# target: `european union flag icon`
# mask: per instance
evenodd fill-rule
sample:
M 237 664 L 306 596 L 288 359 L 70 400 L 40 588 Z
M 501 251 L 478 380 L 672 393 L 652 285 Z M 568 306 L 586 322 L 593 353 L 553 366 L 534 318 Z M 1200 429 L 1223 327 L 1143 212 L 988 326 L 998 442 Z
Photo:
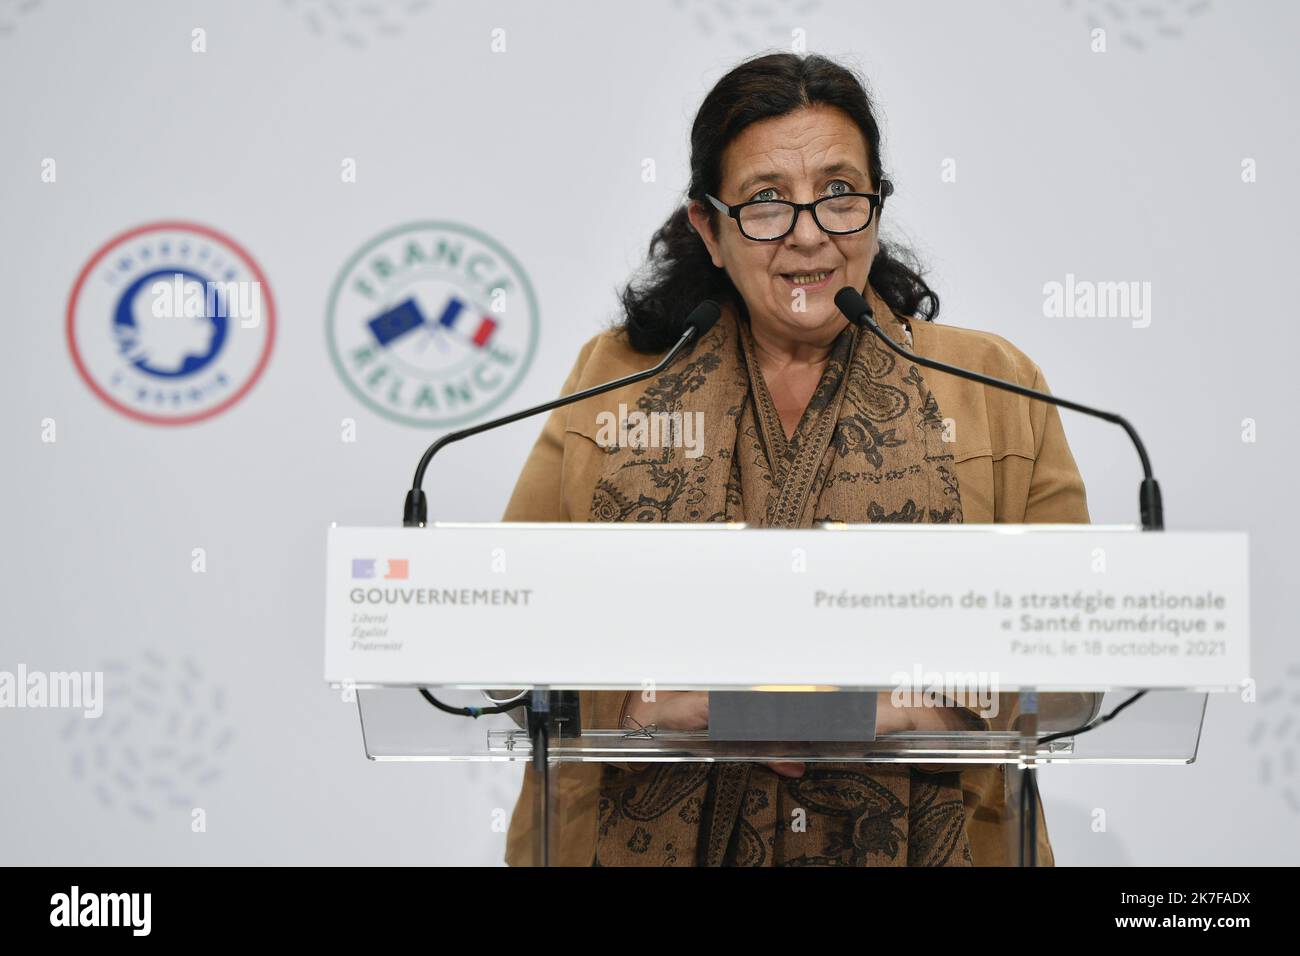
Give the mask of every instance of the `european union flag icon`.
M 378 343 L 386 347 L 394 340 L 424 325 L 425 318 L 415 298 L 408 298 L 391 309 L 370 320 L 367 324 Z

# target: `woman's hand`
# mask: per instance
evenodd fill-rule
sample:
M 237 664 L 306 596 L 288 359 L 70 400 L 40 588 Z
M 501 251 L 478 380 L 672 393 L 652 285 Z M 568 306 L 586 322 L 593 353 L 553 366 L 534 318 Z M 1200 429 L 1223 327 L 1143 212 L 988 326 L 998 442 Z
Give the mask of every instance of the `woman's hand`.
M 894 704 L 892 692 L 883 691 L 877 693 L 876 736 L 880 736 L 921 729 L 916 726 L 913 715 L 913 708 L 900 707 Z
M 709 721 L 709 696 L 707 692 L 674 691 L 658 691 L 654 701 L 646 701 L 641 694 L 633 693 L 623 713 L 632 729 L 653 724 L 660 730 L 694 731 L 707 729 Z M 772 762 L 765 765 L 780 776 L 796 778 L 804 776 L 805 766 L 802 762 Z
M 981 720 L 965 708 L 950 704 L 942 706 L 902 706 L 894 704 L 892 692 L 879 692 L 878 697 L 876 734 L 881 735 L 912 731 L 952 732 L 985 729 Z
M 630 719 L 624 726 L 633 729 L 653 724 L 660 730 L 690 731 L 708 729 L 709 705 L 708 692 L 670 691 L 658 691 L 652 701 L 645 700 L 643 694 L 633 693 L 623 713 Z

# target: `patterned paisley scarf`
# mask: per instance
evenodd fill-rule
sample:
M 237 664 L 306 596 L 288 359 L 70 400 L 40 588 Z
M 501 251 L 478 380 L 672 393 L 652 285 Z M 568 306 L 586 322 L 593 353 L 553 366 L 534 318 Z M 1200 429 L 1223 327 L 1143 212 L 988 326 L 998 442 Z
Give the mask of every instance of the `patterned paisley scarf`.
M 657 448 L 626 446 L 610 449 L 590 507 L 592 521 L 706 522 L 739 521 L 762 527 L 808 527 L 817 522 L 962 522 L 961 500 L 951 452 L 942 440 L 943 416 L 920 374 L 867 333 L 848 326 L 834 343 L 827 367 L 794 435 L 788 440 L 758 365 L 746 317 L 726 308 L 721 319 L 676 369 L 654 378 L 637 401 L 639 411 L 703 415 L 703 450 L 693 459 L 670 441 Z M 971 866 L 959 773 L 924 772 L 899 765 L 808 763 L 802 778 L 787 778 L 754 763 L 661 763 L 634 770 L 604 764 L 601 780 L 596 865 Z M 906 339 L 903 325 L 870 286 L 867 293 L 881 327 L 898 342 Z

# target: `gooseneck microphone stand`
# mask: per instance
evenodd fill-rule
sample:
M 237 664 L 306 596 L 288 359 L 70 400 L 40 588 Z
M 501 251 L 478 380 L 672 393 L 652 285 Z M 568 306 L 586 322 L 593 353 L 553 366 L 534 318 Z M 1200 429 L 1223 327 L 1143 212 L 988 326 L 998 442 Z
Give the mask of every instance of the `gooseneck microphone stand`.
M 938 370 L 1027 397 L 1070 409 L 1120 425 L 1126 432 L 1137 450 L 1144 476 L 1138 493 L 1143 531 L 1160 531 L 1164 528 L 1161 492 L 1144 445 L 1133 426 L 1122 416 L 1001 379 L 918 355 L 899 344 L 886 334 L 875 319 L 873 310 L 864 296 L 853 287 L 844 287 L 833 297 L 837 307 L 853 325 L 867 329 L 895 353 L 921 366 Z M 1035 766 L 1025 767 L 1020 803 L 1022 840 L 1021 864 L 1037 866 L 1037 809 L 1039 800 Z M 1036 745 L 1085 733 L 1107 722 L 1147 693 L 1144 689 L 1125 700 L 1109 713 L 1081 727 L 1037 738 Z M 1037 691 L 1024 694 L 1030 698 L 1035 714 L 1037 710 Z
M 909 361 L 1031 398 L 1074 410 L 1119 425 L 1124 428 L 1136 448 L 1144 474 L 1139 493 L 1140 512 L 1143 531 L 1158 531 L 1164 528 L 1161 492 L 1144 445 L 1133 426 L 1123 416 L 1101 410 L 1011 382 L 915 354 L 893 340 L 881 329 L 868 302 L 855 288 L 845 287 L 835 295 L 835 304 L 852 324 L 867 328 L 889 348 Z
M 418 463 L 411 488 L 406 495 L 403 512 L 403 527 L 422 528 L 428 525 L 428 503 L 422 487 L 428 467 L 437 453 L 452 443 L 616 389 L 648 379 L 662 372 L 692 343 L 708 332 L 721 316 L 720 306 L 711 299 L 697 304 L 685 319 L 681 336 L 658 363 L 650 368 L 516 412 L 444 435 L 427 447 Z M 571 735 L 581 732 L 579 696 L 575 691 L 546 692 L 537 688 L 517 701 L 486 707 L 455 707 L 439 701 L 428 689 L 421 687 L 418 692 L 430 705 L 446 713 L 474 718 L 524 707 L 527 715 L 527 727 L 532 743 L 532 763 L 540 777 L 538 818 L 540 863 L 548 866 L 550 853 L 549 761 L 549 739 L 561 737 L 567 728 Z
M 720 307 L 711 300 L 705 300 L 695 307 L 685 320 L 684 329 L 679 339 L 655 366 L 566 396 L 444 435 L 426 449 L 417 466 L 412 485 L 405 499 L 403 521 L 404 527 L 425 527 L 428 519 L 427 499 L 422 487 L 425 474 L 434 456 L 449 444 L 622 387 L 653 377 L 666 369 L 688 345 L 705 334 L 716 322 L 720 315 Z

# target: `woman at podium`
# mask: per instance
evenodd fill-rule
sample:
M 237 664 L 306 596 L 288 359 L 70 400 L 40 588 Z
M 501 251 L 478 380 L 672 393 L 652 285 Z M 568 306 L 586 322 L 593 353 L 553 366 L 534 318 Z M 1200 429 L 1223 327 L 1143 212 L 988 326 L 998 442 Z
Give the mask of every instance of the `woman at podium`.
M 695 522 L 741 521 L 761 527 L 806 527 L 821 522 L 1088 522 L 1085 489 L 1054 406 L 907 363 L 845 319 L 832 298 L 846 284 L 864 292 L 884 332 L 921 354 L 1045 391 L 1044 374 L 1028 356 L 996 334 L 935 323 L 939 300 L 904 254 L 879 237 L 891 187 L 882 164 L 880 127 L 868 93 L 855 74 L 826 58 L 783 53 L 748 60 L 725 75 L 705 97 L 692 127 L 688 199 L 653 236 L 646 268 L 623 291 L 624 321 L 584 344 L 562 391 L 566 393 L 639 370 L 678 340 L 686 313 L 705 298 L 719 302 L 723 315 L 686 356 L 657 377 L 553 412 L 526 462 L 505 514 L 506 521 Z M 552 853 L 568 865 L 781 865 L 950 866 L 1014 864 L 1017 851 L 1017 796 L 999 765 L 822 764 L 672 763 L 643 765 L 561 764 L 562 842 Z M 707 694 L 661 692 L 653 703 L 623 692 L 583 694 L 585 727 L 645 726 L 689 730 L 708 726 Z M 608 422 L 630 410 L 671 412 L 703 425 L 698 442 L 671 441 L 655 447 L 610 441 Z M 529 768 L 508 836 L 507 861 L 529 863 L 537 778 Z M 879 715 L 912 726 L 977 727 L 980 717 L 953 707 L 921 715 Z M 1038 858 L 1052 863 L 1045 821 L 1040 819 Z M 801 832 L 789 826 L 792 806 L 808 814 Z M 713 629 L 743 644 L 721 618 Z M 684 626 L 666 612 L 663 628 Z M 716 595 L 722 616 L 730 595 Z

